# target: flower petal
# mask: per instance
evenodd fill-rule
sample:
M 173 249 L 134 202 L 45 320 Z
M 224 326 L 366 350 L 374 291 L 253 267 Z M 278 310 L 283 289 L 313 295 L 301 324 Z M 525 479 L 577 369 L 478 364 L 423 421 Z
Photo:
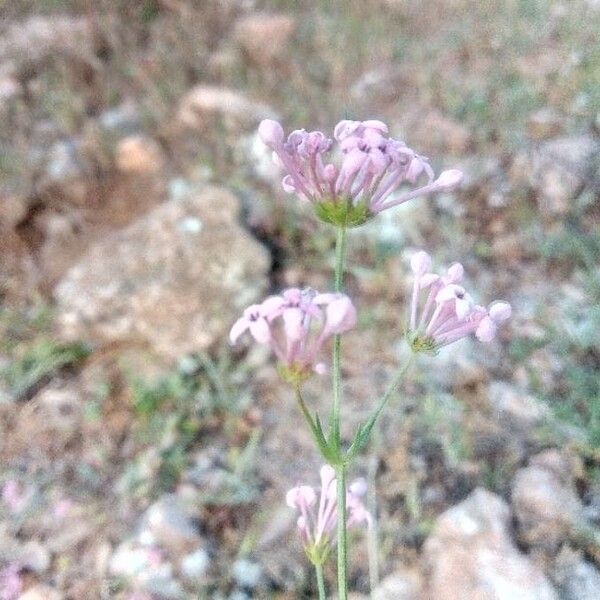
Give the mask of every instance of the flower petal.
M 249 329 L 251 334 L 257 342 L 262 344 L 266 344 L 270 343 L 271 339 L 271 331 L 266 319 L 260 318 L 255 321 L 250 322 Z
M 239 338 L 248 328 L 250 323 L 247 318 L 241 317 L 235 322 L 230 331 L 229 338 L 232 345 L 236 344 Z

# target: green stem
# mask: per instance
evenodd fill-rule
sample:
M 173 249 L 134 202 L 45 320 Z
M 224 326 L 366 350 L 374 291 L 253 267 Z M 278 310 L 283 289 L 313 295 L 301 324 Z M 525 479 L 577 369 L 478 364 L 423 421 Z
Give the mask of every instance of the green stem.
M 415 354 L 411 352 L 402 367 L 397 372 L 393 378 L 381 399 L 379 404 L 375 412 L 372 417 L 373 421 L 375 422 L 379 416 L 394 392 L 406 373 Z
M 347 547 L 346 524 L 347 519 L 346 512 L 346 466 L 342 456 L 340 428 L 342 394 L 341 383 L 341 336 L 335 335 L 333 342 L 333 403 L 331 424 L 334 443 L 340 460 L 336 466 L 337 519 L 337 564 L 338 586 L 338 600 L 347 600 Z M 346 250 L 346 230 L 345 226 L 339 226 L 337 232 L 335 270 L 335 291 L 339 292 L 343 289 L 344 266 Z
M 344 265 L 346 250 L 346 228 L 343 226 L 339 226 L 337 230 L 336 246 L 335 275 L 334 283 L 336 292 L 341 292 L 343 285 Z
M 338 600 L 347 600 L 347 538 L 346 515 L 346 465 L 343 463 L 336 466 L 337 516 L 337 553 L 338 587 Z
M 333 403 L 331 421 L 331 426 L 335 445 L 340 451 L 340 429 L 341 407 L 341 335 L 335 335 L 333 339 L 333 354 L 332 358 L 333 368 L 332 378 L 333 382 Z M 346 228 L 340 225 L 337 231 L 335 268 L 334 283 L 336 292 L 340 292 L 343 286 L 344 266 L 346 247 Z
M 315 564 L 315 569 L 317 581 L 319 597 L 319 600 L 326 600 L 326 595 L 324 579 L 323 568 L 323 564 Z
M 302 395 L 301 390 L 299 385 L 294 387 L 297 404 L 311 431 L 314 432 L 316 426 L 314 421 L 306 405 Z

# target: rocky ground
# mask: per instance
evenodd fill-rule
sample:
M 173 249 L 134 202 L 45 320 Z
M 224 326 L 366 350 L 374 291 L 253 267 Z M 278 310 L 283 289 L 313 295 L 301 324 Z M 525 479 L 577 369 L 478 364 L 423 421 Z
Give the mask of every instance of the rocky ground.
M 395 135 L 431 158 L 436 168 L 459 167 L 467 174 L 462 191 L 402 206 L 351 235 L 348 287 L 360 310 L 359 326 L 343 345 L 346 388 L 344 436 L 348 439 L 385 386 L 401 357 L 409 256 L 416 247 L 426 247 L 441 265 L 460 259 L 482 302 L 501 296 L 513 304 L 513 320 L 499 340 L 486 347 L 467 341 L 413 366 L 366 456 L 358 460 L 352 474 L 368 477 L 371 509 L 377 516 L 378 554 L 368 553 L 367 534 L 356 532 L 352 542 L 351 583 L 356 597 L 383 600 L 600 600 L 600 95 L 600 7 L 592 0 L 471 3 L 465 0 L 331 2 L 171 0 L 90 3 L 74 0 L 65 3 L 21 2 L 0 6 L 0 466 L 0 599 L 6 600 L 314 598 L 314 583 L 294 531 L 294 515 L 284 506 L 285 491 L 297 482 L 316 483 L 319 461 L 291 398 L 268 356 L 257 348 L 230 349 L 225 335 L 243 307 L 283 285 L 330 286 L 333 233 L 281 191 L 278 173 L 255 133 L 261 118 L 279 117 L 286 126 L 331 129 L 340 118 L 382 118 Z M 328 391 L 316 380 L 306 390 L 311 405 L 324 411 Z

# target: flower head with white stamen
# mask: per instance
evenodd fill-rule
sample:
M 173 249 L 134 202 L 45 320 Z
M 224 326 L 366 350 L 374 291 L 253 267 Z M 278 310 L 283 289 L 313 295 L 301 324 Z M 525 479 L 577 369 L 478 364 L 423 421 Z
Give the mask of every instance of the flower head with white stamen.
M 290 489 L 286 496 L 287 505 L 295 509 L 300 513 L 297 522 L 298 534 L 309 559 L 313 564 L 322 565 L 328 557 L 329 553 L 335 542 L 335 532 L 337 519 L 336 479 L 334 469 L 329 465 L 324 465 L 320 470 L 321 485 L 318 492 L 311 486 L 301 485 Z M 357 526 L 363 524 L 371 525 L 372 517 L 363 504 L 362 499 L 366 492 L 366 483 L 364 479 L 357 479 L 349 487 L 346 494 L 346 505 L 348 513 L 347 527 Z
M 301 200 L 313 203 L 317 215 L 325 222 L 346 226 L 359 226 L 383 210 L 430 193 L 451 191 L 460 185 L 463 177 L 461 172 L 454 169 L 442 172 L 436 179 L 428 160 L 407 147 L 405 143 L 388 136 L 388 128 L 383 122 L 376 120 L 357 121 L 343 120 L 335 126 L 332 140 L 319 131 L 295 130 L 286 137 L 282 126 L 274 120 L 265 120 L 260 123 L 258 131 L 259 137 L 273 152 L 275 162 L 287 172 L 281 184 L 287 193 L 295 193 Z M 426 180 L 424 184 L 396 195 L 399 189 L 406 185 L 415 186 L 421 178 Z M 336 149 L 340 159 L 330 155 Z
M 414 277 L 409 322 L 409 341 L 413 351 L 435 353 L 441 348 L 473 333 L 480 341 L 487 342 L 494 340 L 499 325 L 511 317 L 511 305 L 502 301 L 495 301 L 487 308 L 475 304 L 472 298 L 459 283 L 463 279 L 464 269 L 460 263 L 455 263 L 450 266 L 444 275 L 438 275 L 430 272 L 431 266 L 431 259 L 427 253 L 419 251 L 411 259 L 411 267 Z
M 316 362 L 324 344 L 331 336 L 347 332 L 356 325 L 356 311 L 349 297 L 340 293 L 329 293 L 319 294 L 311 290 L 301 290 L 297 288 L 289 288 L 281 294 L 269 297 L 260 304 L 250 306 L 232 327 L 230 334 L 230 340 L 233 345 L 247 330 L 259 344 L 269 346 L 279 360 L 279 372 L 284 379 L 295 386 L 315 372 L 321 375 L 326 369 L 322 363 Z

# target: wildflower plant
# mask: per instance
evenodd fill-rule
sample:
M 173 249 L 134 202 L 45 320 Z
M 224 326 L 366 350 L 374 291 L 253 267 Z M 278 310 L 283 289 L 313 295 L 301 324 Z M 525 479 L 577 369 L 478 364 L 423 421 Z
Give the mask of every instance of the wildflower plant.
M 356 326 L 357 316 L 352 300 L 343 293 L 347 228 L 361 226 L 382 211 L 418 197 L 456 189 L 462 181 L 462 173 L 455 169 L 444 171 L 436 177 L 427 159 L 412 150 L 402 141 L 389 137 L 387 126 L 379 120 L 342 121 L 334 128 L 332 140 L 320 131 L 295 130 L 286 136 L 280 123 L 265 119 L 259 126 L 259 137 L 273 152 L 273 159 L 285 172 L 282 182 L 283 189 L 303 202 L 312 204 L 317 218 L 337 229 L 334 289 L 325 293 L 291 288 L 247 308 L 231 329 L 230 340 L 233 345 L 244 335 L 270 348 L 277 360 L 280 375 L 293 389 L 300 410 L 326 463 L 320 471 L 321 485 L 318 491 L 307 485 L 299 485 L 288 491 L 287 504 L 298 511 L 298 533 L 308 558 L 315 567 L 320 599 L 326 598 L 322 567 L 335 546 L 337 553 L 337 588 L 339 600 L 347 600 L 347 528 L 353 525 L 370 524 L 372 519 L 360 499 L 367 489 L 363 479 L 346 486 L 347 471 L 353 460 L 367 444 L 374 426 L 407 370 L 410 360 L 400 366 L 364 424 L 359 427 L 347 448 L 343 446 L 340 431 L 342 400 L 341 351 L 342 336 Z M 453 263 L 443 275 L 432 272 L 432 259 L 425 251 L 419 251 L 412 256 L 413 283 L 409 312 L 405 328 L 411 357 L 419 353 L 435 354 L 444 347 L 470 335 L 483 342 L 493 340 L 499 326 L 511 316 L 511 306 L 498 300 L 486 307 L 476 304 L 461 284 L 465 272 L 461 264 Z M 331 371 L 332 405 L 326 429 L 318 415 L 309 409 L 302 394 L 302 385 L 313 375 L 322 376 Z M 323 359 L 325 346 L 332 342 L 332 363 L 329 371 Z

